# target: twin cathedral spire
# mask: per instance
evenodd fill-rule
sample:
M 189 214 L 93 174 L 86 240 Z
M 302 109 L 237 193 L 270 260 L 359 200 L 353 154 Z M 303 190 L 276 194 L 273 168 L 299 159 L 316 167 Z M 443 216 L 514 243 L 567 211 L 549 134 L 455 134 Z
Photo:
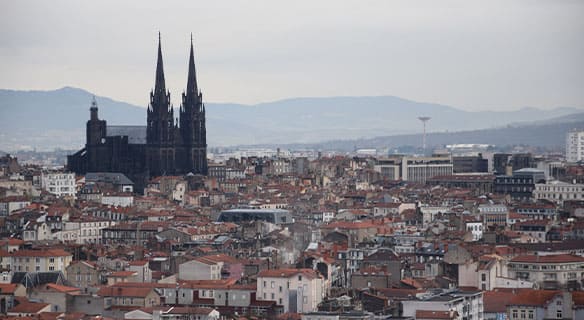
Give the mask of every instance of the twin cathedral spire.
M 198 88 L 197 84 L 192 35 L 191 41 L 186 90 L 182 94 L 179 118 L 175 122 L 173 106 L 170 101 L 170 93 L 166 90 L 162 53 L 160 33 L 159 34 L 158 52 L 154 90 L 150 94 L 150 103 L 148 107 L 147 120 L 148 167 L 154 175 L 169 174 L 191 169 L 195 172 L 206 174 L 207 170 L 206 149 L 206 138 L 205 109 L 202 99 L 202 94 Z

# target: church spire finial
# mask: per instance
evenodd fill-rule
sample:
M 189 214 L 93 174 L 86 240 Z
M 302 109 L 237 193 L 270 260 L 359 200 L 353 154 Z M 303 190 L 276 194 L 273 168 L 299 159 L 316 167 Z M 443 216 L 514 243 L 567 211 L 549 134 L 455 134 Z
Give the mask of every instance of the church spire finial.
M 158 54 L 157 61 L 155 89 L 155 93 L 162 92 L 164 95 L 165 91 L 165 81 L 163 67 L 163 63 L 161 45 L 161 35 L 159 30 L 158 37 L 159 35 Z
M 197 86 L 196 73 L 194 57 L 194 56 L 193 36 L 191 32 L 191 44 L 189 62 L 188 76 L 187 83 L 187 88 L 186 90 L 187 94 L 192 94 L 196 95 L 197 93 Z

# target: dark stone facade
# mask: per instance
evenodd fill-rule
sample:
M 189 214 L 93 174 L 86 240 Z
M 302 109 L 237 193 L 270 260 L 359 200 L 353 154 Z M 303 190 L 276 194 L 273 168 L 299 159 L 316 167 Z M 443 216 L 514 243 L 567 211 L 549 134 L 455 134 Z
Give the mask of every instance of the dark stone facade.
M 87 123 L 85 148 L 68 157 L 68 169 L 78 174 L 84 174 L 88 172 L 118 172 L 123 173 L 135 182 L 135 188 L 138 192 L 145 187 L 148 179 L 154 176 L 185 174 L 189 173 L 206 175 L 208 170 L 207 163 L 207 154 L 205 114 L 205 107 L 202 101 L 202 95 L 197 86 L 193 45 L 191 40 L 187 86 L 186 91 L 182 95 L 182 102 L 180 108 L 180 120 L 174 118 L 172 106 L 170 102 L 170 95 L 165 86 L 161 45 L 159 40 L 155 87 L 150 94 L 150 102 L 147 112 L 146 137 L 145 142 L 134 139 L 128 135 L 108 135 L 106 121 L 98 119 L 98 108 L 94 99 L 90 111 L 90 119 Z

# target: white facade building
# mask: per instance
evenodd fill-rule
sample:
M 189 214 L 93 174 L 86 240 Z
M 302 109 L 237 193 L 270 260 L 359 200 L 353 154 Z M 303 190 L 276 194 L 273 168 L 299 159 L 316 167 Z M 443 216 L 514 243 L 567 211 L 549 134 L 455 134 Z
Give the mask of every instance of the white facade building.
M 41 188 L 45 190 L 50 193 L 54 194 L 59 197 L 64 196 L 75 196 L 76 192 L 75 173 L 67 173 L 59 172 L 47 173 L 43 172 L 41 175 Z
M 60 231 L 53 233 L 53 238 L 66 243 L 87 244 L 91 244 L 100 243 L 102 236 L 102 230 L 108 227 L 116 225 L 115 221 L 107 220 L 96 220 L 94 221 L 68 221 L 63 223 L 63 227 Z
M 466 222 L 466 230 L 471 232 L 472 236 L 472 241 L 479 241 L 483 236 L 483 222 L 481 221 L 468 221 L 470 222 Z
M 283 306 L 285 312 L 301 313 L 316 311 L 319 303 L 323 300 L 325 291 L 323 277 L 311 269 L 273 269 L 261 271 L 258 275 L 257 282 L 257 299 L 265 301 L 274 301 L 279 305 Z
M 449 311 L 457 314 L 456 319 L 466 319 L 481 320 L 483 315 L 483 296 L 481 291 L 454 291 L 441 293 L 437 294 L 433 293 L 422 293 L 416 294 L 416 299 L 406 300 L 402 301 L 404 317 L 416 317 L 416 312 L 420 310 L 435 311 Z
M 572 131 L 567 133 L 566 140 L 566 160 L 569 162 L 576 162 L 584 160 L 584 131 Z
M 128 207 L 132 206 L 134 201 L 134 197 L 132 194 L 126 193 L 117 193 L 115 194 L 106 194 L 102 195 L 101 202 L 102 204 L 107 205 L 118 207 Z
M 396 156 L 392 156 L 388 158 L 381 159 L 377 159 L 377 163 L 374 167 L 374 170 L 390 180 L 400 180 L 421 183 L 425 183 L 427 179 L 431 178 L 435 176 L 449 175 L 453 175 L 453 164 L 451 156 L 420 157 Z
M 562 206 L 564 200 L 584 200 L 584 184 L 572 184 L 560 181 L 551 181 L 541 184 L 535 184 L 535 188 L 533 192 L 533 196 L 535 200 L 547 200 L 552 201 Z

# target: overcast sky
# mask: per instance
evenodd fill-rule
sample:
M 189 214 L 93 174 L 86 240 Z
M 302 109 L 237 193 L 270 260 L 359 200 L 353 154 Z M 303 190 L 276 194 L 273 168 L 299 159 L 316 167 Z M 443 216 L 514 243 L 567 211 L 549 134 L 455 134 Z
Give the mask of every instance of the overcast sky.
M 562 106 L 584 107 L 584 1 L 539 0 L 517 1 L 411 1 L 315 1 L 136 1 L 131 4 L 118 1 L 0 1 L 0 88 L 19 89 L 53 89 L 70 85 L 119 100 L 146 106 L 150 89 L 154 86 L 157 34 L 161 30 L 166 79 L 174 106 L 179 104 L 179 94 L 185 89 L 190 32 L 194 33 L 198 81 L 207 102 L 257 103 L 292 97 L 390 95 L 418 101 L 441 103 L 468 110 L 506 110 L 529 106 L 547 108 Z

